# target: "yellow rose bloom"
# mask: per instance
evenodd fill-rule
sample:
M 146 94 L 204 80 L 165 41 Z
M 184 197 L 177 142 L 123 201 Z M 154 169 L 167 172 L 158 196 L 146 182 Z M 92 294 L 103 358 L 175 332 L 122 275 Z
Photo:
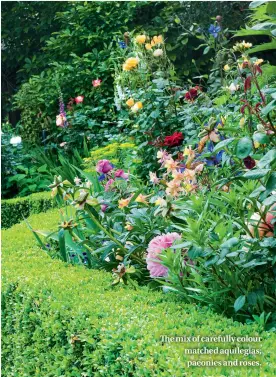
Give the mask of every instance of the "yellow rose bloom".
M 129 98 L 126 102 L 126 105 L 130 107 L 132 107 L 134 104 L 135 103 L 133 98 Z
M 145 46 L 146 50 L 150 50 L 152 47 L 150 43 L 146 43 Z
M 153 42 L 156 44 L 162 44 L 163 43 L 163 39 L 162 35 L 158 35 L 160 36 L 154 36 L 153 38 Z
M 123 65 L 123 70 L 128 71 L 129 71 L 137 67 L 138 63 L 139 63 L 139 59 L 135 57 L 130 57 L 132 58 L 128 58 Z
M 138 35 L 135 39 L 138 44 L 144 44 L 146 40 L 146 35 Z
M 227 64 L 225 65 L 224 66 L 224 71 L 229 71 L 230 70 L 230 66 Z
M 142 109 L 143 107 L 143 106 L 142 102 L 137 102 L 136 104 L 138 108 L 138 109 Z

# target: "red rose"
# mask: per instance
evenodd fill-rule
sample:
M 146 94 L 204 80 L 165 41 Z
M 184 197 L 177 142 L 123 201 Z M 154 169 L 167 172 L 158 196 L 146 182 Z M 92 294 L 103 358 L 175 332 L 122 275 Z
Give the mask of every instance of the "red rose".
M 184 139 L 183 134 L 180 132 L 176 132 L 170 136 L 166 136 L 164 140 L 164 145 L 171 147 L 176 146 L 182 145 L 181 144 Z
M 191 100 L 195 99 L 198 95 L 198 91 L 202 91 L 201 87 L 197 86 L 194 86 L 196 87 L 190 89 L 185 95 L 185 99 L 187 100 Z

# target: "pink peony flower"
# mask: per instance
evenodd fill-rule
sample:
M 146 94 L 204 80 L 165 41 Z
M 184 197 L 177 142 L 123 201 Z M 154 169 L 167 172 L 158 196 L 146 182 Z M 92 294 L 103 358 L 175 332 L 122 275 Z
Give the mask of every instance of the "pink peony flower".
M 84 96 L 78 96 L 74 99 L 76 103 L 76 104 L 81 103 L 83 102 L 84 98 Z
M 102 80 L 98 79 L 94 80 L 92 82 L 93 87 L 99 87 L 101 84 Z
M 114 179 L 109 179 L 105 186 L 105 191 L 108 191 L 111 185 L 115 182 Z
M 122 178 L 126 180 L 129 178 L 129 174 L 125 173 L 124 170 L 120 169 L 115 172 L 115 177 L 118 178 Z
M 146 257 L 147 264 L 147 268 L 150 272 L 150 277 L 159 277 L 166 276 L 168 269 L 164 266 L 160 264 L 160 259 L 158 256 L 163 250 L 168 248 L 172 246 L 175 240 L 181 239 L 181 237 L 178 233 L 174 232 L 172 233 L 168 233 L 164 235 L 158 236 L 153 238 L 150 242 L 147 249 L 147 259 Z
M 109 160 L 102 160 L 98 161 L 98 162 L 96 166 L 96 170 L 98 173 L 102 173 L 105 174 L 109 172 L 109 171 L 113 169 L 113 165 L 111 164 Z

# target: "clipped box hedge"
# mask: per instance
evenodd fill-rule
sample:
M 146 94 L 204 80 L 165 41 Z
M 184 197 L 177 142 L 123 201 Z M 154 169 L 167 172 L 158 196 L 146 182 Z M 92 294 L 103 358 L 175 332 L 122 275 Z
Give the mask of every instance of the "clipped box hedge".
M 183 377 L 226 376 L 241 377 L 274 376 L 276 372 L 276 359 L 274 351 L 276 343 L 276 334 L 261 331 L 256 325 L 244 325 L 213 313 L 207 308 L 200 308 L 182 303 L 178 295 L 150 291 L 145 287 L 136 290 L 122 286 L 111 287 L 111 276 L 103 271 L 88 270 L 83 267 L 74 267 L 53 259 L 39 249 L 30 231 L 21 223 L 3 232 L 3 292 L 2 307 L 3 311 L 2 324 L 2 377 L 9 377 L 91 377 L 117 377 L 121 376 L 138 377 Z M 219 359 L 212 356 L 185 355 L 187 344 L 163 343 L 159 340 L 161 335 L 174 336 L 210 336 L 228 334 L 235 336 L 263 336 L 262 346 L 261 367 L 187 367 L 187 360 Z M 31 216 L 29 220 L 33 228 L 55 229 L 59 216 L 55 209 L 44 213 Z M 256 360 L 252 357 L 222 356 L 222 360 L 231 360 L 239 358 L 246 360 Z M 193 344 L 193 348 L 211 347 L 209 343 Z M 220 344 L 220 347 L 231 348 L 230 344 Z M 248 348 L 248 344 L 237 344 L 241 347 Z
M 44 212 L 55 206 L 55 201 L 51 197 L 51 192 L 40 192 L 42 193 L 37 193 L 24 197 L 5 200 L 1 200 L 1 206 L 2 228 L 5 229 L 10 228 L 11 226 L 20 222 L 23 220 L 23 217 L 27 218 L 32 214 L 37 213 Z

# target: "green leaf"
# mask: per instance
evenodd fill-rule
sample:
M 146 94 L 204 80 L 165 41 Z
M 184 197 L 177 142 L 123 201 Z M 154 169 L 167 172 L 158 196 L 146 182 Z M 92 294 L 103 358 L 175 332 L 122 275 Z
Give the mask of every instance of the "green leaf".
M 256 1 L 252 1 L 249 5 L 249 8 L 252 9 L 256 8 L 263 4 L 267 3 L 267 0 L 254 0 Z
M 243 177 L 247 179 L 259 179 L 263 177 L 269 172 L 270 172 L 270 169 L 256 169 L 249 171 L 244 174 Z
M 248 156 L 252 150 L 253 146 L 251 138 L 248 137 L 244 137 L 238 141 L 236 148 L 236 154 L 238 158 L 243 159 Z
M 272 149 L 268 152 L 259 160 L 258 165 L 257 163 L 258 168 L 263 168 L 272 163 L 276 160 L 276 148 L 275 148 L 273 149 Z
M 272 101 L 265 106 L 261 111 L 262 114 L 265 115 L 269 114 L 269 112 L 270 112 L 276 108 L 276 100 L 274 100 Z
M 234 305 L 235 312 L 237 312 L 244 306 L 246 298 L 245 295 L 241 295 L 243 296 L 238 297 L 235 302 Z
M 204 55 L 206 55 L 210 50 L 210 46 L 208 46 L 204 49 L 203 54 Z
M 266 185 L 266 189 L 270 191 L 268 192 L 271 192 L 276 189 L 276 172 L 273 172 L 270 176 L 268 180 Z
M 219 247 L 224 248 L 230 249 L 235 246 L 239 243 L 239 242 L 238 238 L 234 237 L 221 244 L 221 246 Z
M 214 150 L 213 148 L 213 153 L 216 152 L 221 149 L 233 142 L 236 139 L 234 138 L 230 138 L 225 140 L 224 140 L 215 145 Z
M 262 132 L 258 132 L 253 135 L 253 140 L 261 144 L 265 144 L 269 143 L 269 138 L 267 134 Z
M 274 39 L 274 41 L 262 44 L 258 46 L 254 47 L 247 51 L 248 54 L 270 50 L 272 50 L 276 49 L 276 42 Z
M 58 233 L 59 247 L 61 257 L 64 262 L 67 262 L 67 255 L 65 241 L 64 229 L 60 229 Z

